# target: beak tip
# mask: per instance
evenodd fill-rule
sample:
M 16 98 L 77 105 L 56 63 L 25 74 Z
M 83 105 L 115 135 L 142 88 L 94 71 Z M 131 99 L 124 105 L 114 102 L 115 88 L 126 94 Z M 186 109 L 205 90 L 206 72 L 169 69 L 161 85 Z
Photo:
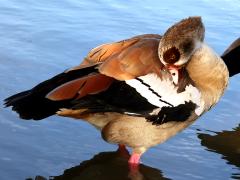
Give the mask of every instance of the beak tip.
M 176 86 L 178 84 L 179 76 L 178 70 L 176 69 L 169 69 L 169 71 L 172 77 L 173 82 Z

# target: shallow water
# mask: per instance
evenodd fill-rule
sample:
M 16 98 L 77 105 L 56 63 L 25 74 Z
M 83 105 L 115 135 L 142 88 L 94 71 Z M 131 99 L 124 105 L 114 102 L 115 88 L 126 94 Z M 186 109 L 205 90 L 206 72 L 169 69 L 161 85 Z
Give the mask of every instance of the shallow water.
M 180 180 L 193 179 L 240 179 L 240 147 L 239 136 L 240 110 L 239 106 L 240 98 L 239 88 L 240 84 L 239 75 L 231 79 L 228 89 L 221 101 L 211 111 L 204 115 L 194 124 L 189 128 L 168 141 L 151 149 L 144 155 L 142 160 L 143 164 L 135 174 L 130 174 L 126 165 L 126 159 L 119 157 L 115 151 L 116 146 L 108 144 L 101 139 L 100 135 L 96 130 L 86 123 L 53 116 L 43 121 L 21 121 L 16 114 L 0 106 L 0 179 L 5 180 L 34 178 L 39 175 L 47 178 L 53 176 L 59 179 L 124 179 L 176 179 Z M 12 94 L 25 90 L 50 77 L 72 66 L 79 64 L 88 51 L 99 44 L 119 40 L 143 33 L 157 33 L 161 34 L 173 23 L 183 18 L 194 15 L 202 16 L 206 29 L 206 42 L 220 55 L 230 43 L 240 35 L 240 0 L 199 0 L 193 1 L 187 0 L 183 2 L 179 0 L 164 2 L 153 0 L 139 1 L 133 0 L 126 2 L 107 0 L 97 0 L 93 2 L 85 0 L 40 1 L 20 0 L 1 0 L 0 5 L 0 94 L 0 101 Z

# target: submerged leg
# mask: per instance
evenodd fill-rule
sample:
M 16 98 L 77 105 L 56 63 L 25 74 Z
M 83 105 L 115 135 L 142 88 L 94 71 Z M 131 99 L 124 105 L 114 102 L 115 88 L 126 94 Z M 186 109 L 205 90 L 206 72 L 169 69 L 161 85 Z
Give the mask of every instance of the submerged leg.
M 130 173 L 131 176 L 134 176 L 139 173 L 139 168 L 140 160 L 142 153 L 139 153 L 133 152 L 131 156 L 128 161 Z

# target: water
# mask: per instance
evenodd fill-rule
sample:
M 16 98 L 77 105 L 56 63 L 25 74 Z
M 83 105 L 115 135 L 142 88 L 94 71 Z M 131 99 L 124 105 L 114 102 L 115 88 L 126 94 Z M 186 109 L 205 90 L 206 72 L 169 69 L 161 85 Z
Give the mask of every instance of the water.
M 143 164 L 135 175 L 129 174 L 126 164 L 126 159 L 118 157 L 115 152 L 116 146 L 108 144 L 102 140 L 99 133 L 89 125 L 83 122 L 54 116 L 42 121 L 21 121 L 14 112 L 0 106 L 0 179 L 5 180 L 34 178 L 39 175 L 47 178 L 51 176 L 80 179 L 138 179 L 175 179 L 179 180 L 194 179 L 240 179 L 240 157 L 239 126 L 240 118 L 239 107 L 240 97 L 239 88 L 240 84 L 239 75 L 231 79 L 227 92 L 216 107 L 202 117 L 192 126 L 168 141 L 149 150 L 143 157 Z M 0 6 L 0 95 L 0 101 L 12 94 L 25 90 L 50 77 L 72 66 L 79 64 L 88 51 L 99 44 L 119 40 L 143 33 L 157 33 L 161 34 L 173 23 L 183 18 L 194 15 L 201 15 L 206 28 L 206 42 L 220 55 L 230 43 L 239 36 L 240 22 L 240 0 L 208 0 L 184 1 L 177 0 L 168 2 L 155 0 L 138 1 L 134 0 L 128 1 L 101 0 L 91 1 L 64 0 L 60 1 L 0 0 Z

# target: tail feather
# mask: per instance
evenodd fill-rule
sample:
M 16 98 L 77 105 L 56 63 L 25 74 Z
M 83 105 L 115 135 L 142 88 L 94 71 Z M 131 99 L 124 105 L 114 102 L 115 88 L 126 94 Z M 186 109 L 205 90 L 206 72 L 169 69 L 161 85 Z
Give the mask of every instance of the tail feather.
M 10 97 L 5 100 L 5 106 L 7 107 L 12 106 L 12 110 L 17 112 L 22 119 L 30 120 L 28 119 L 40 120 L 52 115 L 62 106 L 67 106 L 68 102 L 58 102 L 52 101 L 47 99 L 42 96 L 44 94 L 37 94 L 33 92 L 35 91 L 29 90 L 17 94 Z
M 67 100 L 53 101 L 45 97 L 47 94 L 57 87 L 65 83 L 75 79 L 89 74 L 97 71 L 94 65 L 90 67 L 87 67 L 82 69 L 78 69 L 65 72 L 62 73 L 50 79 L 39 84 L 30 90 L 24 91 L 9 97 L 4 100 L 5 102 L 5 106 L 8 107 L 12 106 L 12 110 L 16 111 L 22 119 L 23 119 L 30 120 L 28 119 L 40 120 L 55 114 L 59 109 L 60 108 L 67 108 L 72 105 L 71 104 L 71 100 Z

